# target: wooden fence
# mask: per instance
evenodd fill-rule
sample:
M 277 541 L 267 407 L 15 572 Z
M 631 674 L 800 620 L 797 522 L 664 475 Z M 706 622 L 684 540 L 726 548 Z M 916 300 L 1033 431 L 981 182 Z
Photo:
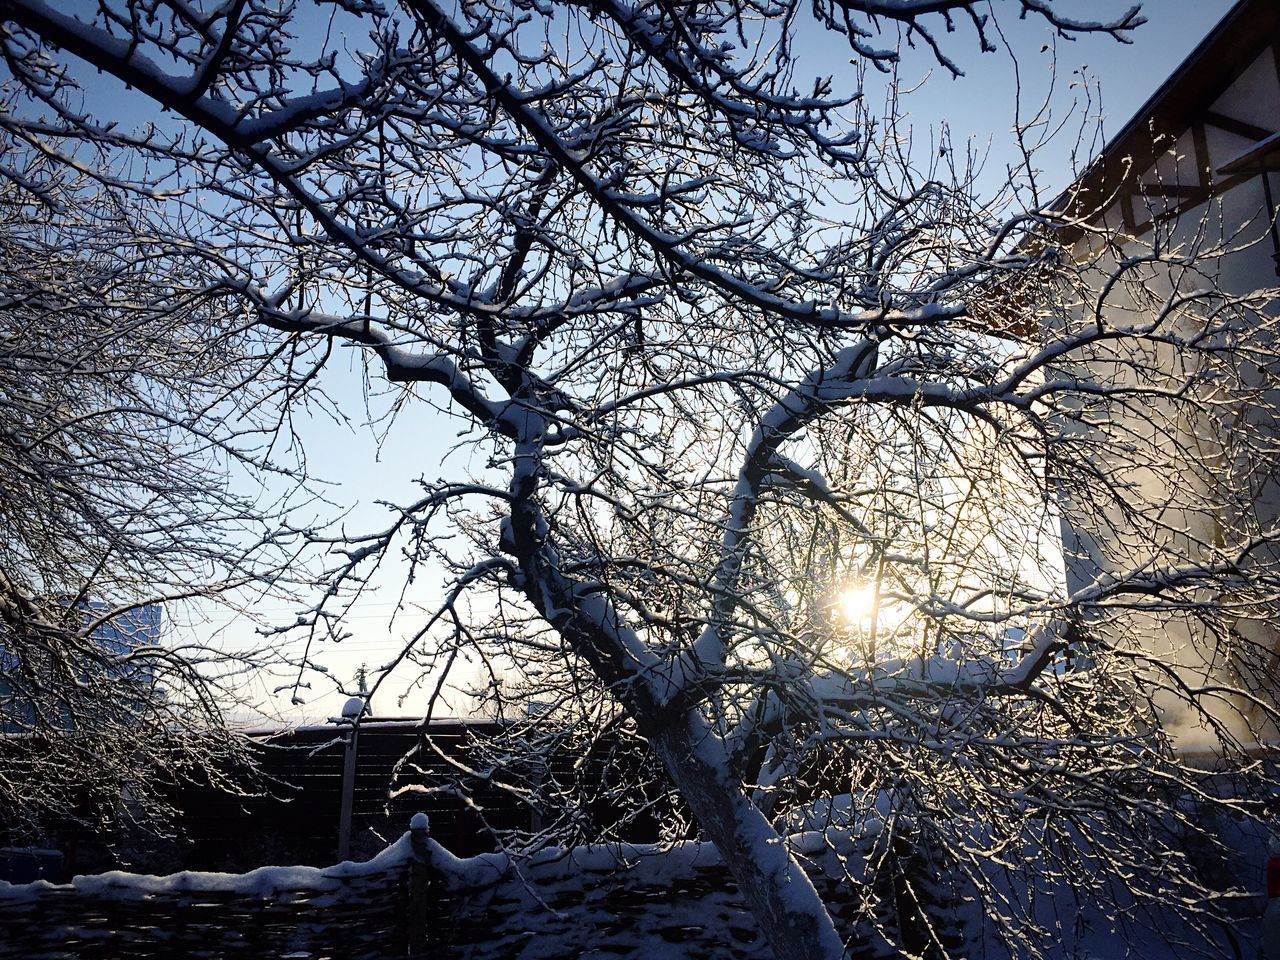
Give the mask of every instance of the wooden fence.
M 349 731 L 329 725 L 255 734 L 252 769 L 219 771 L 221 776 L 240 787 L 240 793 L 199 785 L 186 787 L 171 796 L 180 818 L 174 825 L 183 840 L 180 849 L 181 865 L 191 869 L 240 871 L 266 863 L 302 863 L 320 866 L 333 863 L 337 854 L 345 743 Z M 369 857 L 400 833 L 411 814 L 424 808 L 430 813 L 433 837 L 461 856 L 493 850 L 495 842 L 477 816 L 448 793 L 408 795 L 390 800 L 388 790 L 395 764 L 427 734 L 437 749 L 450 757 L 467 763 L 471 741 L 493 735 L 496 724 L 486 723 L 435 722 L 425 729 L 421 723 L 380 719 L 362 722 L 356 756 L 351 857 Z M 477 783 L 474 799 L 490 821 L 503 828 L 529 829 L 529 812 L 517 805 L 509 791 Z M 425 750 L 417 765 L 425 770 L 412 779 L 425 787 L 450 782 L 447 763 L 431 750 Z
M 183 872 L 162 878 L 118 872 L 76 877 L 70 884 L 35 883 L 23 885 L 0 884 L 0 959 L 61 960 L 65 958 L 280 958 L 287 957 L 343 960 L 424 955 L 419 936 L 427 924 L 410 922 L 421 914 L 428 895 L 430 851 L 424 823 L 366 863 L 346 863 L 325 869 L 310 867 L 266 867 L 243 874 Z
M 69 884 L 0 884 L 0 959 L 61 960 L 68 958 L 290 958 L 294 960 L 515 960 L 574 960 L 586 956 L 648 960 L 675 955 L 691 960 L 763 960 L 766 952 L 754 921 L 738 897 L 735 884 L 710 844 L 690 842 L 671 847 L 615 845 L 546 851 L 524 860 L 492 853 L 459 860 L 428 836 L 428 818 L 418 815 L 408 833 L 370 861 L 327 867 L 267 867 L 244 874 L 180 873 L 165 877 L 112 873 L 76 878 Z M 819 838 L 803 860 L 861 959 L 893 954 L 877 930 L 888 918 L 871 914 L 868 902 L 893 903 L 892 896 L 862 897 L 869 891 L 848 880 L 844 863 L 827 838 Z
M 634 786 L 623 792 L 618 783 L 640 784 L 651 778 L 656 765 L 636 742 L 601 736 L 589 744 L 569 744 L 547 753 L 538 785 L 557 809 L 536 810 L 523 800 L 525 771 L 504 770 L 486 751 L 516 753 L 500 745 L 512 726 L 490 721 L 415 721 L 378 718 L 362 721 L 355 760 L 350 854 L 337 851 L 347 730 L 329 725 L 254 733 L 252 766 L 218 771 L 220 780 L 234 784 L 236 791 L 196 784 L 175 791 L 170 799 L 179 816 L 172 825 L 180 840 L 156 860 L 191 870 L 240 872 L 267 863 L 326 865 L 337 859 L 370 857 L 398 835 L 413 812 L 429 812 L 433 837 L 459 857 L 497 850 L 499 834 L 536 834 L 558 809 L 572 805 L 581 836 L 607 836 L 635 843 L 657 841 L 677 809 L 658 792 Z M 393 798 L 387 794 L 398 762 L 417 747 L 413 762 L 400 771 L 395 786 L 410 789 Z M 459 780 L 455 765 L 489 770 L 494 776 Z M 80 861 L 96 871 L 119 865 L 106 858 L 85 858 Z M 469 799 L 464 803 L 453 787 L 459 786 Z M 132 862 L 147 864 L 145 854 Z

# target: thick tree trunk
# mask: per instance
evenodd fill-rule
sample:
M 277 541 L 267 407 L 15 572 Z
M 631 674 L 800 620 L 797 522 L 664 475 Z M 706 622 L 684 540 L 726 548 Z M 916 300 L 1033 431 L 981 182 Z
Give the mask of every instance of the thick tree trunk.
M 826 907 L 808 877 L 761 811 L 750 802 L 740 781 L 731 776 L 726 748 L 693 709 L 676 707 L 657 698 L 637 670 L 636 651 L 627 644 L 627 630 L 611 605 L 594 594 L 585 594 L 559 572 L 547 533 L 548 526 L 535 498 L 541 456 L 539 423 L 525 425 L 533 439 L 517 445 L 518 468 L 513 478 L 511 522 L 504 534 L 504 545 L 521 563 L 524 590 L 535 606 L 591 665 L 598 678 L 615 691 L 660 759 L 670 779 L 729 868 L 777 960 L 843 960 L 844 948 Z
M 785 843 L 737 783 L 728 776 L 725 750 L 717 737 L 697 718 L 682 717 L 672 722 L 654 724 L 654 718 L 636 718 L 675 785 L 697 819 L 707 838 L 715 845 L 734 878 L 777 960 L 840 960 L 845 953 L 828 910 L 804 870 L 790 854 Z

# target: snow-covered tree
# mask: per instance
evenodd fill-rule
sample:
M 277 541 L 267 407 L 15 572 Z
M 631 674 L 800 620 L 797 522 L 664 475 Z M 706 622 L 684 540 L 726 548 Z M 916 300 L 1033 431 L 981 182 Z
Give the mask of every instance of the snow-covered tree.
M 1184 443 L 1267 399 L 1253 371 L 1273 368 L 1266 294 L 1226 295 L 1211 266 L 1239 236 L 1203 231 L 1120 256 L 1111 228 L 1037 193 L 1033 158 L 987 186 L 970 151 L 945 139 L 923 148 L 903 125 L 894 72 L 913 46 L 955 74 L 964 48 L 992 49 L 999 15 L 1038 18 L 1066 37 L 1093 31 L 1123 40 L 1142 20 L 1135 9 L 1104 23 L 1072 20 L 1051 0 L 927 0 L 542 2 L 106 0 L 71 11 L 40 0 L 7 0 L 0 5 L 6 67 L 4 176 L 35 198 L 69 170 L 95 185 L 77 223 L 106 230 L 119 208 L 160 289 L 100 291 L 163 328 L 200 311 L 210 344 L 261 338 L 279 353 L 244 385 L 296 403 L 324 387 L 323 366 L 342 348 L 360 351 L 370 376 L 394 389 L 401 423 L 434 406 L 455 417 L 472 470 L 431 480 L 377 532 L 312 531 L 333 561 L 301 631 L 338 617 L 345 597 L 396 551 L 451 578 L 445 604 L 411 633 L 403 657 L 443 670 L 468 656 L 492 665 L 498 709 L 524 704 L 529 748 L 639 742 L 700 833 L 720 849 L 778 958 L 839 958 L 846 945 L 786 837 L 818 828 L 856 842 L 850 895 L 896 897 L 904 950 L 942 953 L 977 935 L 1034 956 L 1062 934 L 1041 901 L 1066 887 L 1131 923 L 1151 904 L 1177 910 L 1192 930 L 1221 903 L 1186 853 L 1208 820 L 1187 799 L 1248 814 L 1249 794 L 1214 790 L 1169 730 L 1203 724 L 1225 772 L 1251 763 L 1243 748 L 1273 721 L 1268 645 L 1238 626 L 1273 616 L 1275 520 L 1253 507 L 1257 484 L 1234 480 L 1274 462 L 1268 430 L 1238 431 L 1210 466 Z M 804 80 L 798 51 L 829 44 L 855 65 L 844 80 Z M 535 761 L 510 759 L 511 787 L 536 806 L 561 783 Z M 1190 667 L 1151 645 L 1151 631 L 1174 622 L 1206 656 Z M 130 94 L 95 100 L 94 70 L 122 80 Z M 1073 586 L 1064 579 L 1059 515 L 1070 518 Z M 967 901 L 986 932 L 939 919 Z M 159 108 L 151 126 L 132 126 L 123 103 Z M 1025 146 L 1047 125 L 1040 117 L 1022 131 Z M 1162 498 L 1135 471 L 1167 481 Z M 887 106 L 869 94 L 887 77 Z
M 263 545 L 265 507 L 227 491 L 230 465 L 251 460 L 252 434 L 240 411 L 263 400 L 260 390 L 244 388 L 264 360 L 226 336 L 226 314 L 166 293 L 174 276 L 148 270 L 146 253 L 134 246 L 129 218 L 91 207 L 93 195 L 77 172 L 37 156 L 9 157 L 0 194 L 0 659 L 0 834 L 11 842 L 38 839 L 42 829 L 87 820 L 105 837 L 104 819 L 125 829 L 137 821 L 166 830 L 173 797 L 166 787 L 188 778 L 220 780 L 225 762 L 242 754 L 244 744 L 223 723 L 236 662 L 207 637 L 195 643 L 163 629 L 163 605 L 218 597 L 277 568 Z M 163 313 L 153 309 L 158 293 L 169 302 Z

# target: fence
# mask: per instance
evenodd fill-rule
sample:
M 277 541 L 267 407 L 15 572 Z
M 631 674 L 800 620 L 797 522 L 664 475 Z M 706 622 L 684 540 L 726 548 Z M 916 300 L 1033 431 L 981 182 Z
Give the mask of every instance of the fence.
M 65 958 L 176 957 L 207 958 L 329 958 L 341 960 L 421 955 L 423 946 L 414 936 L 426 926 L 410 922 L 423 910 L 430 881 L 424 865 L 431 859 L 424 823 L 370 861 L 322 869 L 313 867 L 265 867 L 243 874 L 184 872 L 161 878 L 117 872 L 78 877 L 63 886 L 40 881 L 24 885 L 0 884 L 0 959 L 61 960 Z
M 220 780 L 236 785 L 232 791 L 201 783 L 176 789 L 170 799 L 179 816 L 173 827 L 183 840 L 156 860 L 188 869 L 239 872 L 265 863 L 303 863 L 324 867 L 336 859 L 370 857 L 401 832 L 414 811 L 430 814 L 433 838 L 461 857 L 491 851 L 498 845 L 494 833 L 537 833 L 552 811 L 536 810 L 519 798 L 527 771 L 498 769 L 494 777 L 459 779 L 456 766 L 494 770 L 494 756 L 520 750 L 503 744 L 514 726 L 490 721 L 412 721 L 376 718 L 361 722 L 353 780 L 350 854 L 337 852 L 347 730 L 329 725 L 255 734 L 251 767 L 218 770 Z M 622 810 L 616 800 L 618 782 L 643 783 L 652 776 L 655 764 L 638 746 L 610 734 L 587 744 L 568 743 L 546 751 L 540 782 L 547 792 L 574 806 L 576 824 L 585 836 L 610 836 L 632 842 L 655 842 L 676 808 L 664 802 L 661 791 L 628 790 L 634 804 Z M 413 761 L 398 771 L 397 787 L 411 789 L 391 798 L 387 793 L 400 759 L 417 748 Z M 95 869 L 108 869 L 112 861 L 81 859 Z M 130 851 L 135 862 L 148 863 L 145 851 Z M 457 784 L 469 799 L 464 803 L 452 788 Z M 97 838 L 86 836 L 86 847 Z
M 766 949 L 726 869 L 710 844 L 690 842 L 671 847 L 615 845 L 548 851 L 520 861 L 501 853 L 458 859 L 429 837 L 427 817 L 418 815 L 409 832 L 369 862 L 331 867 L 266 867 L 242 875 L 183 872 L 165 878 L 115 873 L 75 878 L 70 884 L 0 884 L 0 959 L 49 960 L 132 957 L 241 958 L 291 958 L 295 960 L 386 960 L 404 957 L 422 960 L 573 960 L 586 955 L 644 960 L 674 955 L 691 960 L 763 960 Z M 863 945 L 855 955 L 872 958 L 890 953 L 856 892 L 828 838 L 818 838 L 807 852 L 806 867 L 849 937 Z
M 351 852 L 338 853 L 339 816 L 342 803 L 345 743 L 349 731 L 332 725 L 303 727 L 254 736 L 252 769 L 222 769 L 218 774 L 238 786 L 235 792 L 198 784 L 177 790 L 171 799 L 181 819 L 174 825 L 184 841 L 168 862 L 178 857 L 187 869 L 239 872 L 264 863 L 302 863 L 323 866 L 339 859 L 369 857 L 402 831 L 411 814 L 424 808 L 431 814 L 432 836 L 458 855 L 494 850 L 493 840 L 478 817 L 449 793 L 413 794 L 389 800 L 388 789 L 396 763 L 427 735 L 441 753 L 467 764 L 472 740 L 491 737 L 497 725 L 485 723 L 434 722 L 425 728 L 418 722 L 372 719 L 361 724 L 354 771 Z M 475 784 L 474 802 L 485 810 L 486 820 L 500 828 L 529 829 L 528 809 L 513 802 L 511 793 L 485 784 Z M 426 786 L 450 783 L 449 765 L 431 750 L 423 750 L 416 763 L 423 770 L 413 781 Z

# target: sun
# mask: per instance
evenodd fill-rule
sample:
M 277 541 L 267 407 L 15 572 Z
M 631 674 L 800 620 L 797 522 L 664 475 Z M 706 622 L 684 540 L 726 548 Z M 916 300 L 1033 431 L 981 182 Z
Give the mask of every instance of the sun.
M 875 584 L 862 584 L 845 588 L 837 595 L 837 604 L 840 618 L 850 625 L 861 626 L 869 625 L 876 611 L 877 603 Z

